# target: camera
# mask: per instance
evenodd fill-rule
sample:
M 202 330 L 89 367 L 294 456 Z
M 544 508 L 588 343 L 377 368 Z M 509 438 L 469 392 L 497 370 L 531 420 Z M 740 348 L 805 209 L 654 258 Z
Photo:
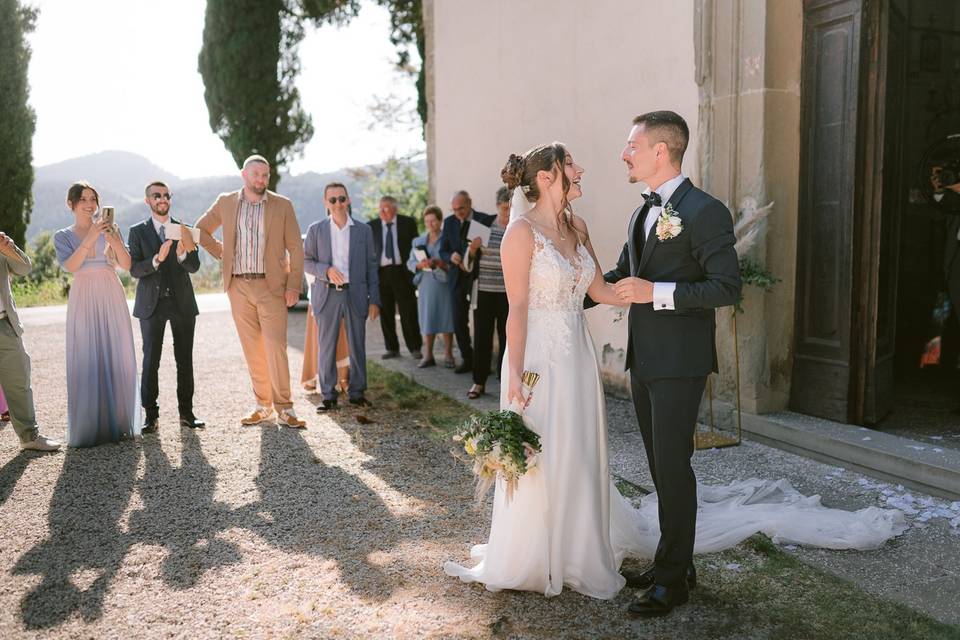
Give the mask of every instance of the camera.
M 957 190 L 957 186 L 960 182 L 960 132 L 941 137 L 928 147 L 923 154 L 919 163 L 917 179 L 919 189 L 924 201 L 945 213 L 959 214 L 957 193 L 948 193 Z
M 960 182 L 960 158 L 953 159 L 943 163 L 940 168 L 939 175 L 940 184 L 944 187 L 952 186 Z

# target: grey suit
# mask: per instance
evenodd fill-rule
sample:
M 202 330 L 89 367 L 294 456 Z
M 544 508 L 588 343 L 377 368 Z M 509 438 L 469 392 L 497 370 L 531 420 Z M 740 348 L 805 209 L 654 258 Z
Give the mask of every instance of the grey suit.
M 378 255 L 375 250 L 372 231 L 368 225 L 354 219 L 349 234 L 349 286 L 341 290 L 330 287 L 327 272 L 334 262 L 331 238 L 331 217 L 309 225 L 304 243 L 304 270 L 317 279 L 311 286 L 311 300 L 318 327 L 318 374 L 321 392 L 325 400 L 335 400 L 337 376 L 335 352 L 341 318 L 345 319 L 350 356 L 349 397 L 353 399 L 362 397 L 366 387 L 365 325 L 370 304 L 380 305 L 378 270 Z
M 0 254 L 0 297 L 6 317 L 0 320 L 0 384 L 7 400 L 12 424 L 21 442 L 31 442 L 38 434 L 31 382 L 31 362 L 22 342 L 23 327 L 20 321 L 10 287 L 10 275 L 24 276 L 29 273 L 32 266 L 29 258 L 17 248 L 16 251 L 21 260 L 16 260 Z

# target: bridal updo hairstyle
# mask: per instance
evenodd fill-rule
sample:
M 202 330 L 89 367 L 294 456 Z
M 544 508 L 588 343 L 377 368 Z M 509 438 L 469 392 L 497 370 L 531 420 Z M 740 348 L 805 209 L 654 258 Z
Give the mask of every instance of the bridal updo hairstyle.
M 564 196 L 562 209 L 557 212 L 558 231 L 561 223 L 569 230 L 574 231 L 570 218 L 574 212 L 566 196 L 572 184 L 564 171 L 565 160 L 567 153 L 565 146 L 559 142 L 554 143 L 534 147 L 522 155 L 510 154 L 501 172 L 501 179 L 510 190 L 521 188 L 527 200 L 532 203 L 537 201 L 541 196 L 536 180 L 537 172 L 544 171 L 560 176 Z

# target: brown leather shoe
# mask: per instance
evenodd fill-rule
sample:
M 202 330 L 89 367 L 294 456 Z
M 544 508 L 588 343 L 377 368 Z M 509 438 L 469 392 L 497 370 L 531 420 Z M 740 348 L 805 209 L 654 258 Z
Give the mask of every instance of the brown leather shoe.
M 257 407 L 252 413 L 240 419 L 241 424 L 247 426 L 257 425 L 263 423 L 273 423 L 276 419 L 276 413 L 272 408 L 262 407 Z
M 655 574 L 655 567 L 651 566 L 642 572 L 630 569 L 622 569 L 621 573 L 626 580 L 626 586 L 636 589 L 645 590 L 651 588 L 656 583 Z M 688 569 L 686 576 L 686 583 L 689 590 L 695 589 L 697 585 L 697 577 L 695 568 L 692 564 Z
M 656 584 L 643 595 L 633 601 L 628 607 L 628 611 L 631 615 L 644 618 L 665 616 L 678 606 L 686 603 L 689 599 L 689 592 L 684 588 L 668 588 L 662 585 Z

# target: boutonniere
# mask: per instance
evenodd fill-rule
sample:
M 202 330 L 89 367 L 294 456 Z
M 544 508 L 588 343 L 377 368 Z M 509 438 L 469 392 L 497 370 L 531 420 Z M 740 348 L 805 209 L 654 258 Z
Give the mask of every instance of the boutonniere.
M 656 222 L 656 235 L 660 242 L 675 238 L 683 232 L 682 220 L 669 202 L 664 207 Z

